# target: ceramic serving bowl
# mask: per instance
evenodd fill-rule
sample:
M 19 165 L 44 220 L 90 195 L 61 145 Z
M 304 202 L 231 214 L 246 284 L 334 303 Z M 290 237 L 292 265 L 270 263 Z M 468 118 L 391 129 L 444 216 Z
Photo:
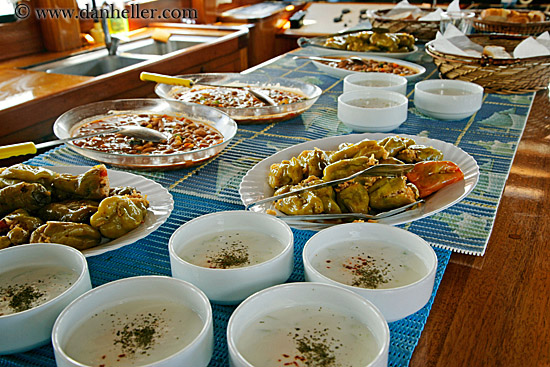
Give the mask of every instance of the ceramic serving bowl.
M 353 74 L 349 75 L 344 78 L 343 92 L 345 93 L 355 91 L 380 91 L 384 90 L 391 91 L 406 95 L 407 85 L 407 79 L 398 75 L 386 73 L 382 73 L 368 72 L 369 73 Z
M 389 132 L 399 127 L 407 118 L 408 98 L 399 93 L 390 91 L 352 91 L 340 95 L 338 99 L 338 118 L 347 126 L 358 132 Z
M 172 276 L 194 284 L 204 291 L 212 302 L 223 304 L 236 304 L 257 291 L 286 281 L 293 271 L 293 235 L 289 226 L 281 220 L 271 215 L 247 211 L 227 211 L 208 214 L 189 221 L 174 232 L 169 241 L 169 248 Z
M 64 245 L 50 243 L 46 244 L 29 244 L 12 247 L 0 250 L 0 354 L 8 354 L 21 352 L 32 349 L 49 342 L 53 325 L 57 317 L 68 304 L 82 294 L 91 289 L 90 277 L 86 260 L 80 251 Z
M 416 109 L 422 113 L 430 117 L 442 120 L 460 120 L 471 116 L 481 108 L 483 98 L 484 88 L 477 84 L 458 80 L 427 80 L 419 82 L 415 86 L 414 101 Z
M 318 283 L 290 283 L 272 287 L 256 293 L 241 303 L 233 313 L 228 323 L 227 332 L 230 366 L 237 367 L 250 367 L 264 365 L 290 365 L 298 359 L 310 365 L 325 365 L 327 359 L 333 359 L 334 365 L 351 366 L 387 366 L 389 345 L 389 328 L 380 311 L 368 301 L 354 293 L 340 287 Z
M 311 237 L 304 247 L 303 258 L 305 277 L 307 281 L 331 284 L 350 290 L 370 301 L 380 310 L 389 323 L 408 316 L 421 309 L 428 301 L 432 293 L 437 267 L 437 256 L 428 243 L 418 236 L 400 228 L 382 224 L 370 223 L 351 223 L 328 228 Z
M 71 303 L 58 317 L 52 331 L 52 340 L 57 367 L 77 367 L 118 364 L 163 367 L 190 366 L 204 367 L 208 365 L 213 352 L 213 326 L 211 306 L 203 292 L 191 284 L 177 279 L 161 276 L 142 276 L 123 279 L 102 285 L 84 294 Z

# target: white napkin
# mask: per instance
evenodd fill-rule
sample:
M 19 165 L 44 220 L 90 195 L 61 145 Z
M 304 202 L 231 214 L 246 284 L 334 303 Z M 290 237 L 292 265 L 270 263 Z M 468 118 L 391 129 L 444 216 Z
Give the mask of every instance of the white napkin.
M 453 0 L 449 5 L 447 8 L 447 12 L 459 12 L 461 11 L 459 3 L 459 0 Z
M 480 57 L 482 49 L 481 47 L 481 51 L 474 49 L 475 46 L 463 47 L 464 44 L 469 45 L 469 43 L 473 43 L 468 39 L 466 43 L 461 37 L 452 37 L 448 38 L 441 34 L 438 30 L 435 40 L 431 42 L 435 49 L 440 52 L 454 55 Z M 450 25 L 447 29 L 445 33 L 447 34 L 447 30 L 452 26 L 459 32 L 454 26 Z M 462 33 L 461 36 L 465 37 Z M 480 45 L 474 44 L 480 47 Z
M 513 52 L 513 56 L 516 58 L 521 58 L 541 56 L 545 56 L 550 55 L 550 51 L 544 44 L 540 43 L 533 37 L 528 37 L 519 44 L 516 47 Z
M 426 21 L 439 20 L 441 19 L 441 15 L 443 12 L 444 11 L 440 8 L 437 8 L 435 11 L 431 12 L 424 16 L 418 19 L 420 21 Z
M 411 4 L 406 0 L 399 1 L 400 2 L 384 15 L 384 18 L 397 19 L 402 19 L 408 17 L 408 16 L 422 11 L 420 8 L 416 6 Z
M 537 42 L 538 42 L 543 45 L 548 49 L 550 50 L 550 35 L 548 31 L 546 31 L 540 35 L 536 38 Z

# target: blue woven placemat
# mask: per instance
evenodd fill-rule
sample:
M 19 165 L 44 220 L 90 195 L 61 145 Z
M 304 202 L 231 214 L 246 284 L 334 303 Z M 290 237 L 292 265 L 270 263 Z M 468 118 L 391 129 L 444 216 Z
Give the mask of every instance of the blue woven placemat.
M 303 80 L 320 86 L 325 92 L 315 105 L 299 117 L 278 124 L 240 126 L 236 137 L 220 155 L 204 164 L 196 167 L 168 172 L 134 172 L 154 180 L 170 190 L 174 197 L 175 208 L 167 222 L 149 236 L 131 245 L 88 259 L 93 287 L 115 280 L 136 275 L 171 275 L 167 245 L 169 237 L 176 228 L 191 219 L 209 212 L 244 209 L 238 194 L 238 187 L 243 175 L 259 161 L 284 148 L 308 140 L 349 133 L 349 129 L 339 122 L 336 116 L 336 100 L 342 89 L 342 81 L 318 72 L 312 63 L 306 60 L 294 60 L 290 54 L 253 72 Z M 475 190 L 461 202 L 446 210 L 427 218 L 400 226 L 421 236 L 434 246 L 438 259 L 437 275 L 431 299 L 423 309 L 405 319 L 390 324 L 391 338 L 389 366 L 407 366 L 423 329 L 452 250 L 477 255 L 483 255 L 492 228 L 498 205 L 534 95 L 489 95 L 485 96 L 482 109 L 471 118 L 452 122 L 441 122 L 418 114 L 411 100 L 408 119 L 395 133 L 425 136 L 453 143 L 472 155 L 479 164 L 481 173 L 480 180 Z M 210 367 L 228 367 L 225 335 L 227 322 L 235 307 L 214 305 L 215 350 Z M 53 366 L 55 363 L 51 344 L 28 352 L 0 357 L 0 366 Z M 65 147 L 60 147 L 32 159 L 28 163 L 38 165 L 92 165 L 98 163 L 79 156 Z M 304 281 L 301 254 L 304 244 L 314 232 L 293 230 L 295 237 L 295 269 L 288 282 Z M 437 71 L 425 54 L 418 53 L 412 61 L 423 64 L 428 70 L 424 78 L 437 78 Z M 0 330 L 0 337 L 6 337 L 6 330 Z M 413 85 L 408 89 L 411 98 Z M 293 54 L 305 52 L 300 49 Z

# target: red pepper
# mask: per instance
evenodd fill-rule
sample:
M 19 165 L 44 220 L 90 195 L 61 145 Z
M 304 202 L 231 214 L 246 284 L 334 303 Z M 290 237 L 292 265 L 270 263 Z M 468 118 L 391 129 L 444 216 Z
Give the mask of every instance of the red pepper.
M 464 174 L 455 163 L 448 161 L 428 161 L 416 163 L 414 168 L 409 172 L 406 175 L 409 181 L 417 187 L 420 193 L 420 197 L 423 198 L 440 189 L 451 184 L 464 179 Z

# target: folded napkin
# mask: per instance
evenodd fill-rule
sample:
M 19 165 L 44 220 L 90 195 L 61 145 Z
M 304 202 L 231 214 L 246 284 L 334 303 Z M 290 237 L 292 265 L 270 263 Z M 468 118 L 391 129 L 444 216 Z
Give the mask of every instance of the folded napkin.
M 402 0 L 397 4 L 389 11 L 384 15 L 384 19 L 385 18 L 396 20 L 402 19 L 411 18 L 419 20 L 440 20 L 441 9 L 437 9 L 436 11 L 427 13 L 417 6 L 411 4 L 406 0 Z
M 452 24 L 448 24 L 444 34 L 438 32 L 434 41 L 431 42 L 432 47 L 439 52 L 455 55 L 474 57 L 481 57 L 484 50 L 482 46 L 473 42 Z M 545 56 L 550 55 L 550 34 L 546 32 L 536 38 L 530 37 L 527 38 L 518 44 L 511 55 L 493 56 L 495 58 L 509 58 L 513 56 L 515 58 L 523 58 L 539 56 Z

